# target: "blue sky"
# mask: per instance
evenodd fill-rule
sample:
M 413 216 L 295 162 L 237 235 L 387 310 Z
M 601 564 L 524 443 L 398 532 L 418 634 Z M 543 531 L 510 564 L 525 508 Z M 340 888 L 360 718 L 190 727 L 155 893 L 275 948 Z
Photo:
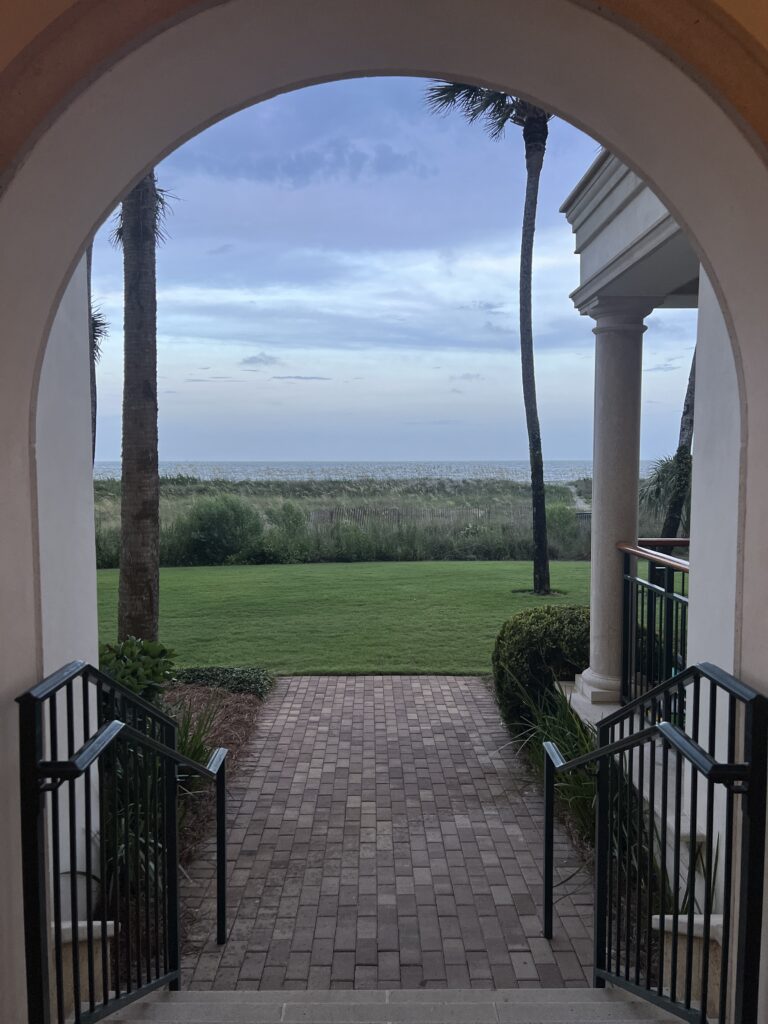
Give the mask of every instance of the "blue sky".
M 158 254 L 160 455 L 163 460 L 362 460 L 521 459 L 528 454 L 520 381 L 516 292 L 524 175 L 522 141 L 518 130 L 496 143 L 458 116 L 438 117 L 425 110 L 423 80 L 378 78 L 332 83 L 284 95 L 234 115 L 188 142 L 158 166 L 158 182 L 176 196 L 167 226 L 168 239 Z M 534 266 L 534 322 L 538 393 L 545 459 L 574 459 L 591 457 L 593 342 L 590 320 L 577 315 L 568 297 L 579 281 L 571 229 L 557 208 L 600 149 L 593 140 L 561 120 L 553 120 L 542 182 Z M 694 311 L 663 311 L 650 318 L 645 341 L 642 457 L 651 458 L 673 451 L 695 332 Z M 94 250 L 94 296 L 112 325 L 99 369 L 98 460 L 120 458 L 122 258 L 108 243 L 108 223 L 97 235 Z

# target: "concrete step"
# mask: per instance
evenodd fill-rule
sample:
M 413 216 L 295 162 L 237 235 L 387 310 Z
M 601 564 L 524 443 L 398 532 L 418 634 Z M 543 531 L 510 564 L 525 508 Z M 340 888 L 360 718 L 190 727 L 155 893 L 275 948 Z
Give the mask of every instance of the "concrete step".
M 153 994 L 117 1012 L 107 1019 L 114 1021 L 169 1024 L 305 1024 L 471 1024 L 637 1024 L 678 1020 L 649 1003 L 619 991 L 586 989 L 436 990 L 261 991 L 211 992 L 191 991 Z

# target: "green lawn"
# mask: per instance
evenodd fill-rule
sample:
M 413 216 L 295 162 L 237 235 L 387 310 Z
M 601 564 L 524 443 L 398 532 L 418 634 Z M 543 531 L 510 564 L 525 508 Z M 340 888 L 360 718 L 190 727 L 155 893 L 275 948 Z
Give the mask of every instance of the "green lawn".
M 583 562 L 552 562 L 552 585 L 559 593 L 543 600 L 525 591 L 531 584 L 531 564 L 524 562 L 400 562 L 372 563 L 170 568 L 161 571 L 161 639 L 175 649 L 181 666 L 260 664 L 282 674 L 339 673 L 415 673 L 488 674 L 491 654 L 498 627 L 512 613 L 545 601 L 554 604 L 587 604 L 590 564 Z M 116 570 L 103 570 L 98 573 L 101 639 L 114 640 L 118 575 Z

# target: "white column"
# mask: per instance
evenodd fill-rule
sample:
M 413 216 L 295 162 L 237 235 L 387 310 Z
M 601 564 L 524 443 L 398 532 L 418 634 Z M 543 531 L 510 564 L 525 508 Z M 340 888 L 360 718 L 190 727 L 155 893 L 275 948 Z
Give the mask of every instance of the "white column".
M 634 298 L 596 298 L 583 310 L 596 320 L 593 468 L 593 488 L 591 529 L 590 666 L 581 676 L 580 691 L 593 703 L 617 703 L 620 698 L 622 643 L 622 558 L 616 544 L 637 541 L 642 361 L 642 336 L 645 330 L 644 319 L 653 309 L 653 301 Z

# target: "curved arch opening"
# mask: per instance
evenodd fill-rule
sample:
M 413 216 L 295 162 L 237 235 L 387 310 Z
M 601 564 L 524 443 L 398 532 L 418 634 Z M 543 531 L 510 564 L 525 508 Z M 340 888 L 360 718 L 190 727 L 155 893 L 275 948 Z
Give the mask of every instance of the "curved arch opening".
M 2 646 L 13 652 L 8 663 L 9 696 L 40 675 L 42 656 L 35 445 L 38 381 L 46 340 L 65 286 L 93 228 L 146 167 L 205 126 L 250 103 L 305 84 L 374 73 L 461 79 L 509 89 L 522 82 L 534 99 L 592 133 L 643 175 L 690 235 L 720 301 L 734 349 L 740 392 L 739 537 L 731 568 L 735 574 L 733 664 L 749 681 L 760 682 L 766 654 L 762 614 L 768 552 L 760 521 L 768 490 L 768 470 L 759 456 L 759 439 L 768 435 L 768 347 L 765 343 L 764 272 L 768 234 L 768 168 L 735 122 L 682 71 L 630 33 L 562 0 L 543 6 L 530 0 L 517 3 L 513 22 L 507 5 L 487 0 L 480 5 L 394 2 L 373 10 L 342 0 L 316 9 L 292 2 L 259 6 L 235 0 L 199 14 L 155 37 L 102 73 L 67 107 L 34 146 L 0 198 L 0 234 L 14 242 L 0 253 L 0 304 L 5 318 L 2 379 L 8 382 L 0 410 L 0 431 L 6 442 L 0 469 L 8 493 L 0 551 L 9 582 L 2 603 L 10 611 L 0 624 Z M 9 714 L 3 717 L 11 770 L 16 746 Z M 6 878 L 18 875 L 18 850 L 11 850 Z M 7 798 L 7 810 L 9 819 L 18 812 L 14 797 Z M 9 970 L 20 978 L 20 952 Z M 21 992 L 16 979 L 8 991 Z

